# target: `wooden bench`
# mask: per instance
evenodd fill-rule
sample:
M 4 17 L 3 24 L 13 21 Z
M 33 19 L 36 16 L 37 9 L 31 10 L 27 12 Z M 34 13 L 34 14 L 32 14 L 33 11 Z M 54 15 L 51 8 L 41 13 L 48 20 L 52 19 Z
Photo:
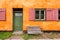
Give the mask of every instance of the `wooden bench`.
M 41 30 L 39 26 L 28 26 L 27 31 L 28 34 L 42 34 L 43 32 Z

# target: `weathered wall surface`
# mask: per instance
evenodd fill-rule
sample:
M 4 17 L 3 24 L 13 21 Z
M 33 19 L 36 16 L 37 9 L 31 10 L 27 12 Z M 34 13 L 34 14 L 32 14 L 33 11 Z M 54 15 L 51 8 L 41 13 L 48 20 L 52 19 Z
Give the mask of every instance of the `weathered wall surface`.
M 27 28 L 27 26 L 39 26 L 43 29 L 41 30 L 60 30 L 60 22 L 56 21 L 30 21 L 29 18 L 29 8 L 60 8 L 60 0 L 0 0 L 0 8 L 6 8 L 6 21 L 0 21 L 0 30 L 12 30 L 13 26 L 13 12 L 12 8 L 23 8 L 23 29 L 26 30 Z

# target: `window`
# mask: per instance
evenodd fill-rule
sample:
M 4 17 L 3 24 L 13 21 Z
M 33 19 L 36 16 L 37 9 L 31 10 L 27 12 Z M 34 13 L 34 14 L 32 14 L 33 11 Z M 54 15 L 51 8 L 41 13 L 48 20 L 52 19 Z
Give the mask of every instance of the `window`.
M 60 10 L 58 11 L 58 9 L 55 8 L 46 8 L 45 10 L 44 8 L 40 8 L 39 10 L 38 8 L 35 9 L 34 8 L 31 8 L 29 9 L 29 18 L 30 20 L 47 20 L 47 21 L 54 21 L 54 20 L 58 20 L 58 17 L 60 21 Z M 58 13 L 59 12 L 59 14 Z M 58 16 L 59 15 L 59 16 Z
M 35 20 L 45 20 L 45 9 L 36 9 L 35 12 Z
M 60 10 L 58 10 L 58 18 L 60 21 Z

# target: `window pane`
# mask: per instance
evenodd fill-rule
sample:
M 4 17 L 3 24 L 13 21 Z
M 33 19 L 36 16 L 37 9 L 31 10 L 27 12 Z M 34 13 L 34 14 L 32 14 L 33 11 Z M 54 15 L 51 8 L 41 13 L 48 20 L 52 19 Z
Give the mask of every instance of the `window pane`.
M 58 12 L 58 18 L 60 21 L 60 9 Z
M 39 19 L 39 10 L 36 10 L 35 13 L 35 19 Z
M 41 19 L 44 19 L 44 10 L 41 10 Z

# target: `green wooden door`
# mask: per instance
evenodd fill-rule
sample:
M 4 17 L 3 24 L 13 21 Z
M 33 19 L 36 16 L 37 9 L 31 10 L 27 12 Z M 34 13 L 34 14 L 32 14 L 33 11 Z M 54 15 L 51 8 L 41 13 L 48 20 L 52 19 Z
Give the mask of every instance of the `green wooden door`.
M 22 30 L 23 20 L 22 13 L 16 12 L 14 14 L 14 31 L 17 31 Z

